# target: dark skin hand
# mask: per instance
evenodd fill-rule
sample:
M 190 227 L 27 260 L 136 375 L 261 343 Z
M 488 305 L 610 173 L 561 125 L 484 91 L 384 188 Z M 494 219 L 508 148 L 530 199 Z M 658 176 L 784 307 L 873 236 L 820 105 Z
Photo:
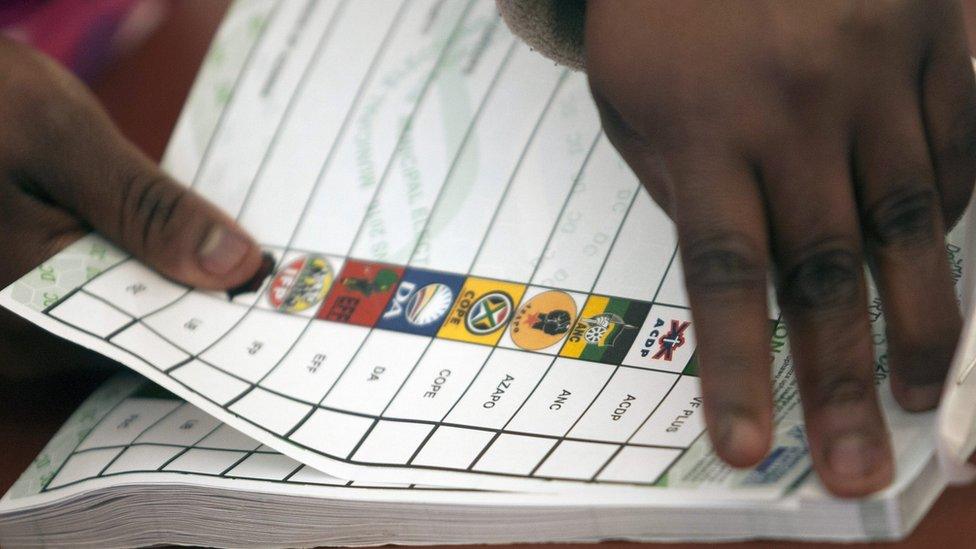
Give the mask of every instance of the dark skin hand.
M 899 405 L 910 411 L 936 407 L 961 326 L 942 236 L 966 207 L 976 172 L 976 92 L 959 3 L 940 1 L 661 0 L 628 2 L 590 1 L 586 13 L 587 72 L 606 132 L 654 198 L 676 222 L 688 292 L 697 329 L 707 428 L 718 453 L 733 466 L 753 466 L 768 452 L 772 432 L 767 283 L 773 281 L 790 336 L 814 466 L 827 489 L 842 497 L 862 496 L 885 487 L 894 475 L 891 449 L 874 385 L 874 362 L 863 265 L 869 264 L 884 304 L 892 391 Z
M 120 134 L 85 86 L 57 64 L 19 44 L 0 38 L 0 165 L 0 248 L 4 254 L 0 267 L 0 286 L 8 285 L 48 257 L 94 229 L 171 279 L 199 288 L 226 289 L 245 283 L 261 265 L 261 250 L 235 222 L 206 201 L 169 178 Z M 96 362 L 92 355 L 66 343 L 39 336 L 39 331 L 5 311 L 0 314 L 0 380 Z

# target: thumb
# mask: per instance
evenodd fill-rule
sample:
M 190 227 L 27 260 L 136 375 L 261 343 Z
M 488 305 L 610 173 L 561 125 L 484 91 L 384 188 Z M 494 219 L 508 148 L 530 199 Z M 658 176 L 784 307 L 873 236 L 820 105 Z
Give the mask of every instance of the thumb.
M 132 144 L 124 138 L 85 87 L 59 68 L 47 66 L 50 87 L 33 97 L 39 103 L 29 116 L 33 128 L 23 171 L 51 201 L 65 208 L 99 232 L 165 276 L 190 286 L 214 290 L 236 287 L 250 280 L 262 264 L 261 250 L 250 236 L 231 218 L 191 190 L 170 178 Z
M 98 231 L 165 276 L 193 287 L 216 290 L 240 286 L 253 276 L 261 264 L 261 251 L 252 238 L 231 218 L 188 188 L 174 181 L 126 142 L 104 160 L 108 173 L 72 178 L 73 186 L 65 198 L 72 209 Z
M 234 220 L 188 188 L 177 183 L 146 159 L 130 158 L 115 175 L 103 180 L 105 200 L 96 200 L 78 208 L 79 213 L 97 230 L 164 275 L 187 285 L 207 289 L 225 289 L 239 286 L 252 278 L 261 264 L 261 250 L 254 241 Z

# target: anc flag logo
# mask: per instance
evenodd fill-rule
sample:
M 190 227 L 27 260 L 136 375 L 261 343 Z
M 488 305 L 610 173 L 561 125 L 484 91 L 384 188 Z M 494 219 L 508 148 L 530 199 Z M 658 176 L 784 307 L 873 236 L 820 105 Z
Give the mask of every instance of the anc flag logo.
M 632 329 L 636 327 L 625 323 L 622 317 L 612 313 L 604 313 L 588 318 L 580 319 L 579 326 L 585 326 L 586 330 L 582 332 L 582 336 L 588 345 L 593 345 L 599 347 L 612 347 L 620 334 L 626 329 Z
M 619 364 L 626 355 L 638 332 L 637 328 L 643 321 L 650 309 L 649 303 L 604 296 L 591 296 L 587 301 L 562 350 L 560 356 L 614 364 Z

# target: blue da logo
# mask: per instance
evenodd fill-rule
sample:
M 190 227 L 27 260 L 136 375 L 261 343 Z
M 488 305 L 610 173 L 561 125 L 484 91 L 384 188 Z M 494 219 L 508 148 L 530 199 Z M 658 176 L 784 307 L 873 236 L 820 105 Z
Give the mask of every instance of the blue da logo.
M 376 325 L 379 328 L 430 336 L 434 336 L 448 313 L 456 298 L 464 281 L 463 277 L 457 275 L 407 268 L 393 296 Z

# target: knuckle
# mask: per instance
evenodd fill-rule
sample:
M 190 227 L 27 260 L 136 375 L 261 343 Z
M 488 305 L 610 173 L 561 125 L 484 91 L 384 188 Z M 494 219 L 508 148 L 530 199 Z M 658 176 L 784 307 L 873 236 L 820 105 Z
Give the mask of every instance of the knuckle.
M 810 397 L 814 406 L 819 408 L 832 407 L 843 407 L 851 405 L 858 405 L 868 400 L 874 388 L 872 380 L 844 372 L 839 372 L 825 376 L 815 384 L 813 393 Z
M 833 76 L 830 70 L 822 64 L 814 63 L 806 63 L 796 69 L 792 68 L 785 63 L 781 63 L 775 71 L 773 83 L 786 112 L 791 113 L 791 117 L 796 123 L 810 124 L 815 122 L 819 117 L 822 110 L 829 102 L 827 98 L 830 92 L 838 87 L 832 82 Z
M 821 41 L 814 40 L 807 36 L 798 36 L 791 34 L 776 41 L 775 49 L 767 55 L 761 67 L 769 80 L 779 92 L 783 101 L 789 106 L 796 109 L 803 109 L 822 102 L 827 93 L 835 87 L 839 72 L 837 55 L 833 48 L 825 47 Z
M 137 173 L 126 178 L 123 182 L 119 223 L 119 233 L 126 242 L 138 251 L 145 252 L 149 250 L 154 240 L 164 234 L 173 221 L 173 215 L 186 191 L 174 192 L 167 178 L 160 173 Z
M 781 306 L 786 310 L 800 314 L 813 314 L 839 309 L 848 309 L 858 305 L 857 301 L 861 290 L 862 262 L 860 253 L 839 239 L 828 239 L 809 247 L 804 252 L 788 254 L 792 257 L 781 263 L 787 266 L 782 274 L 779 286 L 779 298 Z
M 939 202 L 935 189 L 927 186 L 915 184 L 892 191 L 867 208 L 865 223 L 868 238 L 879 246 L 913 247 L 930 245 L 937 241 L 937 225 Z
M 731 294 L 751 293 L 756 291 L 765 292 L 766 284 L 766 264 L 765 255 L 753 239 L 743 234 L 734 232 L 723 234 L 706 236 L 689 240 L 682 248 L 683 261 L 685 272 L 686 284 L 690 292 L 704 297 Z

